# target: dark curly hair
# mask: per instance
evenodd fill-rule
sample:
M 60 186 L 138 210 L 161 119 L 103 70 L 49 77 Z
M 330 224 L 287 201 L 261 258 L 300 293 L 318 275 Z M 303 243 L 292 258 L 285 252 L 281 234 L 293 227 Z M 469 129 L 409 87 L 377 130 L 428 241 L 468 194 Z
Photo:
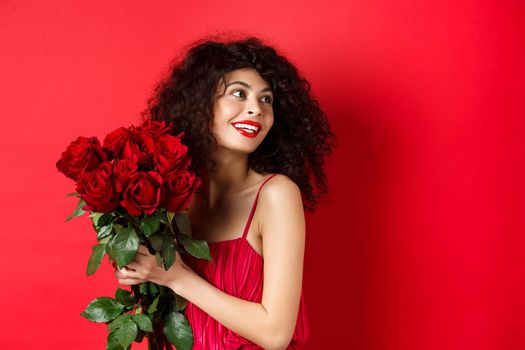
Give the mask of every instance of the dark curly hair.
M 301 191 L 304 209 L 314 212 L 319 197 L 328 191 L 324 169 L 324 157 L 332 152 L 332 148 L 335 144 L 335 138 L 325 114 L 320 108 L 319 103 L 310 94 L 311 87 L 308 81 L 299 74 L 297 68 L 273 48 L 265 44 L 257 37 L 249 36 L 244 38 L 230 39 L 206 37 L 191 44 L 183 55 L 173 60 L 168 76 L 156 86 L 154 95 L 148 100 L 148 108 L 142 112 L 142 117 L 172 122 L 174 135 L 184 130 L 183 142 L 187 145 L 192 161 L 191 169 L 198 176 L 215 165 L 210 156 L 216 145 L 216 141 L 211 132 L 214 97 L 220 82 L 224 80 L 224 74 L 237 69 L 246 68 L 254 68 L 270 86 L 274 95 L 273 108 L 275 117 L 273 126 L 266 137 L 256 150 L 249 155 L 248 165 L 258 173 L 267 172 L 285 174 L 297 184 Z

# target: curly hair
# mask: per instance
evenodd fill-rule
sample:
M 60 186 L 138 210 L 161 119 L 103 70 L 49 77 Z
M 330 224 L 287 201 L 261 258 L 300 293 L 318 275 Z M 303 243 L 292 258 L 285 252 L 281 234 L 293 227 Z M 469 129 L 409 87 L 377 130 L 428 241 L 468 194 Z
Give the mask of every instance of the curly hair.
M 248 155 L 248 166 L 259 173 L 269 172 L 284 174 L 294 181 L 300 187 L 304 208 L 314 213 L 319 197 L 327 193 L 328 189 L 324 167 L 324 157 L 332 153 L 332 149 L 335 144 L 335 136 L 331 129 L 326 115 L 321 109 L 317 100 L 310 95 L 311 86 L 308 81 L 300 75 L 296 67 L 287 59 L 257 37 L 249 36 L 241 39 L 221 39 L 206 37 L 193 42 L 183 55 L 173 60 L 168 74 L 156 87 L 153 95 L 148 101 L 148 108 L 142 112 L 142 117 L 161 121 L 172 122 L 174 135 L 184 130 L 183 143 L 187 145 L 192 161 L 191 169 L 198 176 L 202 176 L 204 171 L 215 166 L 210 156 L 216 145 L 216 141 L 211 132 L 214 96 L 221 81 L 224 81 L 225 74 L 236 69 L 254 68 L 270 86 L 274 95 L 273 108 L 275 117 L 274 123 L 267 136 L 255 151 Z

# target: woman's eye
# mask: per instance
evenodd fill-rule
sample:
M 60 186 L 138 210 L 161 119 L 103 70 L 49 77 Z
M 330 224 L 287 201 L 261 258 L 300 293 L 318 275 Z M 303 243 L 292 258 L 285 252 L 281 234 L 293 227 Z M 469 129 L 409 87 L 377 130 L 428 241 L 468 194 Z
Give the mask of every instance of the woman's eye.
M 241 97 L 241 98 L 245 97 L 245 92 L 242 90 L 234 90 L 233 92 L 232 90 L 232 95 L 236 96 L 237 97 Z M 261 97 L 266 101 L 263 101 L 267 103 L 270 104 L 274 101 L 273 100 L 272 96 L 268 95 Z
M 243 97 L 244 95 L 244 91 L 240 90 L 236 90 L 232 92 L 233 95 L 237 97 Z M 241 95 L 242 96 L 235 95 L 236 93 L 240 93 Z
M 271 104 L 273 100 L 271 96 L 265 96 L 262 98 L 266 99 L 266 102 L 270 104 Z

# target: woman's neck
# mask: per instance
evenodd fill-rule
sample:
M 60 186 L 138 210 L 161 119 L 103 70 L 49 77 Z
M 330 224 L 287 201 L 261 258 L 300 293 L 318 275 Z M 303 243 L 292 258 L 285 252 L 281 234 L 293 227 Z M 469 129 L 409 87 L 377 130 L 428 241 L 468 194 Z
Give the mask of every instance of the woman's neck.
M 239 192 L 246 188 L 246 184 L 250 181 L 253 172 L 248 165 L 248 154 L 228 152 L 216 153 L 213 159 L 216 163 L 215 167 L 212 171 L 208 171 L 207 177 L 208 185 L 207 193 L 208 199 L 208 207 L 213 207 L 218 200 L 228 194 L 234 194 Z

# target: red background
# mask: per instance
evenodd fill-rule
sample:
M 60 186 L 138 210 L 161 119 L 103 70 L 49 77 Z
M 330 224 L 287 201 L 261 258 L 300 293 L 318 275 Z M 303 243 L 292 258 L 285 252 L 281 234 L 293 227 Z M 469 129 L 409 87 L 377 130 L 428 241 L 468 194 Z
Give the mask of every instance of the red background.
M 377 0 L 353 2 L 328 0 L 307 5 L 305 1 L 233 1 L 204 4 L 200 2 L 12 1 L 0 1 L 0 162 L 0 199 L 2 251 L 0 255 L 0 349 L 104 349 L 106 328 L 78 316 L 92 298 L 113 293 L 116 282 L 108 265 L 89 278 L 83 273 L 95 239 L 87 217 L 63 223 L 77 202 L 63 195 L 73 191 L 73 183 L 55 170 L 55 162 L 70 141 L 80 135 L 101 137 L 118 126 L 136 123 L 155 82 L 165 73 L 170 59 L 192 40 L 217 31 L 234 30 L 261 36 L 286 54 L 311 82 L 314 93 L 329 116 L 340 143 L 327 165 L 331 191 L 315 215 L 308 215 L 307 244 L 304 285 L 311 326 L 310 349 L 525 349 L 524 223 L 524 115 L 522 102 L 524 74 L 523 9 L 522 1 L 393 1 Z

